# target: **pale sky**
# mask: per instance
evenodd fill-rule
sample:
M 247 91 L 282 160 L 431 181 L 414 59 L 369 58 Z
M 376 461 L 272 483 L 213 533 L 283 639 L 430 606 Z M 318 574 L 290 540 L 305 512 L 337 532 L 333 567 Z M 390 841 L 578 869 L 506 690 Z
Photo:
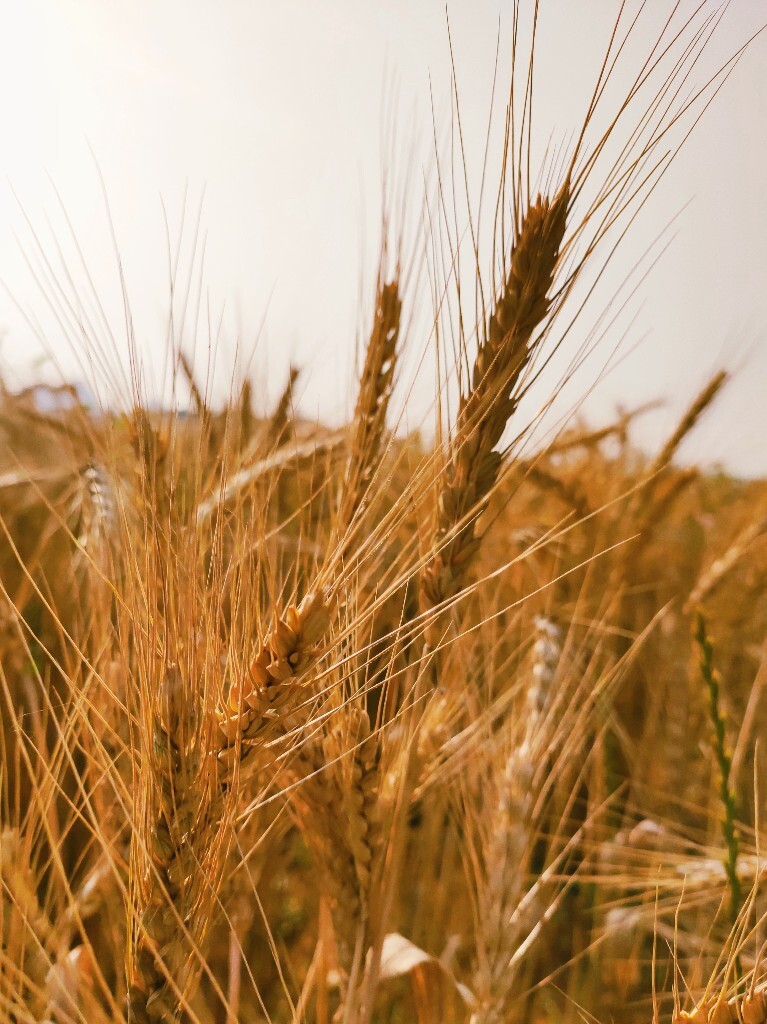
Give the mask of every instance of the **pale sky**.
M 124 336 L 117 278 L 95 156 L 108 196 L 141 345 L 161 349 L 168 288 L 163 202 L 175 239 L 186 189 L 189 232 L 204 190 L 205 274 L 214 330 L 225 305 L 217 369 L 228 381 L 238 348 L 249 351 L 261 329 L 253 365 L 257 390 L 267 401 L 280 391 L 290 359 L 302 366 L 301 409 L 306 415 L 336 418 L 349 406 L 362 285 L 370 287 L 379 216 L 384 108 L 396 111 L 401 176 L 409 164 L 416 212 L 432 159 L 430 94 L 443 125 L 449 117 L 450 63 L 444 0 L 23 0 L 4 0 L 0 45 L 0 277 L 21 306 L 38 316 L 49 343 L 72 379 L 78 374 L 43 305 L 19 246 L 29 254 L 35 230 L 48 257 L 57 260 L 57 238 L 76 282 L 84 280 L 55 197 L 58 189 L 117 337 Z M 736 369 L 738 377 L 685 450 L 690 457 L 723 462 L 737 472 L 767 475 L 767 175 L 767 32 L 754 43 L 705 115 L 609 270 L 614 288 L 677 213 L 671 244 L 640 290 L 622 360 L 584 404 L 593 421 L 604 422 L 615 408 L 666 396 L 668 405 L 647 419 L 638 438 L 649 445 L 663 437 L 691 397 L 720 366 Z M 541 137 L 566 141 L 582 116 L 617 7 L 614 0 L 542 0 L 538 121 Z M 508 50 L 511 3 L 498 0 L 450 0 L 448 7 L 466 140 L 482 156 L 499 21 L 502 71 Z M 0 292 L 1 359 L 20 379 L 39 358 L 41 350 L 8 296 Z M 764 0 L 733 0 L 700 77 L 743 43 L 767 18 Z M 576 379 L 581 394 L 589 388 L 610 348 L 610 340 Z M 414 394 L 415 421 L 431 401 L 433 380 L 427 372 Z M 428 345 L 427 333 L 414 332 L 409 367 Z M 670 3 L 650 0 L 659 22 Z

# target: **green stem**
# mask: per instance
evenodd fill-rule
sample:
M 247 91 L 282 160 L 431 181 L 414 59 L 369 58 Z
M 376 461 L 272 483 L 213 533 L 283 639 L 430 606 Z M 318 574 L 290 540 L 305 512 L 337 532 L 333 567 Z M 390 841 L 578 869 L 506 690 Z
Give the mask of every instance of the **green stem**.
M 722 832 L 727 850 L 727 855 L 724 862 L 730 893 L 730 908 L 732 923 L 736 923 L 742 900 L 741 886 L 737 873 L 739 842 L 735 826 L 737 807 L 736 795 L 731 784 L 731 758 L 726 745 L 726 721 L 719 704 L 720 683 L 718 674 L 713 663 L 713 648 L 706 630 L 706 623 L 702 613 L 697 611 L 694 638 L 699 650 L 701 674 L 708 693 L 710 718 L 713 726 L 715 755 L 719 769 L 720 781 L 720 797 L 723 808 Z

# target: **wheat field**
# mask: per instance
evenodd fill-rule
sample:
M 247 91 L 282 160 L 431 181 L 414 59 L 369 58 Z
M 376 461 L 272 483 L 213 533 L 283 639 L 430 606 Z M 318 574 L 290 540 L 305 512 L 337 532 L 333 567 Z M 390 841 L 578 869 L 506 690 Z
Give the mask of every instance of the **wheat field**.
M 91 369 L 92 402 L 71 382 L 0 391 L 0 669 L 2 730 L 0 1019 L 11 1024 L 231 1024 L 254 1021 L 332 1024 L 502 1024 L 519 1021 L 695 1021 L 699 1024 L 767 1024 L 767 940 L 762 861 L 767 662 L 767 483 L 683 463 L 678 450 L 730 383 L 721 370 L 700 389 L 680 380 L 689 407 L 663 445 L 648 454 L 634 440 L 646 407 L 631 405 L 598 430 L 575 409 L 550 417 L 560 386 L 533 407 L 529 400 L 555 353 L 572 372 L 589 347 L 610 344 L 611 314 L 591 302 L 592 289 L 637 217 L 651 217 L 654 190 L 742 52 L 707 78 L 695 74 L 720 17 L 704 5 L 680 20 L 670 4 L 644 62 L 621 72 L 629 86 L 616 100 L 612 86 L 634 23 L 621 9 L 583 121 L 534 164 L 535 5 L 513 5 L 513 68 L 497 137 L 489 138 L 485 197 L 458 213 L 462 183 L 438 148 L 416 233 L 404 229 L 396 194 L 385 196 L 378 265 L 368 294 L 352 420 L 340 428 L 313 422 L 296 411 L 297 366 L 272 409 L 258 408 L 250 376 L 235 379 L 225 402 L 173 323 L 167 341 L 175 400 L 150 401 L 130 317 L 113 334 L 88 283 L 40 258 L 42 294 Z M 437 375 L 429 424 L 407 429 L 411 353 L 434 352 Z M 431 310 L 425 334 L 414 310 L 424 290 Z M 464 145 L 454 113 L 456 165 Z

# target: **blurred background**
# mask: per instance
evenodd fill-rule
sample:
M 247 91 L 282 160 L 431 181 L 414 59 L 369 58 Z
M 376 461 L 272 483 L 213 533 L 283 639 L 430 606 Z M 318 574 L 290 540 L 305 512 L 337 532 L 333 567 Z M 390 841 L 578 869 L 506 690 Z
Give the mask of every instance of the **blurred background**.
M 347 413 L 358 337 L 365 322 L 376 267 L 384 173 L 408 191 L 411 220 L 417 224 L 434 178 L 435 149 L 444 160 L 452 111 L 450 33 L 472 197 L 478 193 L 498 51 L 498 84 L 490 139 L 497 157 L 502 141 L 502 109 L 508 82 L 512 4 L 493 0 L 324 1 L 182 0 L 30 0 L 5 6 L 0 46 L 2 169 L 0 180 L 0 359 L 5 379 L 14 387 L 39 378 L 86 381 L 92 369 L 65 343 L 54 285 L 41 283 L 52 266 L 86 296 L 89 273 L 119 349 L 127 337 L 117 255 L 124 273 L 137 345 L 152 357 L 166 349 L 170 271 L 179 237 L 178 290 L 192 280 L 190 344 L 203 377 L 215 375 L 224 391 L 236 373 L 249 370 L 265 404 L 282 391 L 290 361 L 301 365 L 300 413 L 335 422 Z M 763 199 L 767 158 L 767 33 L 743 55 L 610 264 L 591 313 L 596 318 L 653 242 L 646 277 L 628 307 L 570 386 L 570 397 L 594 423 L 613 418 L 616 406 L 630 407 L 662 396 L 666 404 L 637 423 L 637 442 L 654 446 L 668 433 L 683 408 L 717 367 L 733 368 L 737 377 L 687 444 L 689 456 L 743 475 L 767 475 L 765 387 L 767 380 L 767 204 Z M 540 153 L 550 139 L 565 145 L 584 115 L 617 10 L 614 0 L 546 0 L 541 9 L 536 113 Z M 759 28 L 766 14 L 762 2 L 733 0 L 696 75 L 703 82 Z M 425 295 L 410 336 L 412 372 L 433 348 L 429 330 L 430 291 L 424 277 Z M 413 390 L 414 427 L 429 421 L 435 383 L 426 358 Z M 648 35 L 641 29 L 635 51 L 646 54 Z M 552 372 L 562 372 L 569 359 L 564 350 Z M 214 340 L 215 367 L 208 358 L 207 338 Z

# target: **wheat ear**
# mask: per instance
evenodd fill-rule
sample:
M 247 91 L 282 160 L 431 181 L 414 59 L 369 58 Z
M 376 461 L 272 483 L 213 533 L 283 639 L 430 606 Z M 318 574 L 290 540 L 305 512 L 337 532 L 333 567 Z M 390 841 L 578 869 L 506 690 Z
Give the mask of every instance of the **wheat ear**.
M 257 740 L 263 744 L 283 733 L 287 721 L 307 695 L 307 677 L 322 653 L 320 643 L 330 624 L 330 613 L 326 598 L 317 591 L 311 591 L 299 604 L 289 607 L 283 618 L 278 618 L 260 645 L 247 671 L 240 678 L 232 680 L 225 704 L 219 711 L 218 723 L 220 736 L 218 758 L 221 768 L 221 786 L 230 787 L 237 764 Z
M 754 542 L 767 531 L 767 517 L 758 517 L 747 522 L 724 553 L 711 564 L 700 576 L 691 593 L 684 610 L 688 612 L 704 602 L 744 555 L 749 552 Z
M 567 481 L 541 466 L 540 464 L 535 463 L 525 467 L 525 477 L 542 490 L 549 491 L 554 494 L 566 505 L 576 512 L 578 517 L 584 519 L 588 517 L 591 511 L 587 498 L 574 481 Z
M 355 860 L 347 839 L 345 818 L 339 811 L 345 804 L 344 785 L 339 773 L 339 765 L 333 761 L 332 743 L 309 742 L 302 746 L 292 770 L 301 777 L 290 798 L 296 818 L 322 878 L 324 894 L 330 910 L 338 960 L 347 978 L 353 958 L 355 941 L 355 928 L 363 913 Z
M 506 1005 L 515 976 L 514 955 L 521 943 L 532 934 L 541 908 L 534 899 L 521 914 L 521 902 L 528 891 L 527 873 L 531 847 L 536 796 L 534 778 L 541 760 L 547 756 L 551 738 L 544 716 L 561 655 L 562 632 L 553 621 L 543 616 L 536 620 L 536 637 L 533 649 L 532 677 L 526 694 L 525 727 L 520 741 L 506 759 L 498 785 L 495 804 L 488 808 L 488 828 L 479 893 L 479 908 L 481 912 L 481 946 L 483 953 L 475 969 L 474 987 L 480 1001 L 471 1024 L 499 1024 L 506 1019 Z
M 379 286 L 377 291 L 374 323 L 368 342 L 358 390 L 350 452 L 338 514 L 338 532 L 341 536 L 349 527 L 370 485 L 378 461 L 386 423 L 386 416 L 393 386 L 402 308 L 398 279 Z
M 129 950 L 129 1020 L 141 1024 L 175 1021 L 181 1016 L 177 990 L 184 990 L 189 982 L 190 951 L 200 936 L 200 925 L 205 918 L 198 905 L 203 878 L 199 862 L 200 830 L 205 824 L 199 774 L 199 741 L 195 736 L 195 715 L 190 712 L 178 670 L 170 668 L 161 684 L 154 716 L 151 779 L 148 787 L 149 803 L 146 830 L 139 829 L 134 841 L 139 847 L 132 858 L 133 865 L 144 864 L 144 872 L 134 882 L 139 886 L 137 935 Z M 192 944 L 184 940 L 186 932 L 193 936 Z
M 276 450 L 285 440 L 288 434 L 292 413 L 294 389 L 300 372 L 299 368 L 291 365 L 289 369 L 288 381 L 266 426 L 263 436 L 259 442 L 259 453 L 263 458 Z
M 727 851 L 725 867 L 730 894 L 730 913 L 732 924 L 736 923 L 742 905 L 742 894 L 738 870 L 739 841 L 735 825 L 737 799 L 731 784 L 731 770 L 732 758 L 726 743 L 726 722 L 720 706 L 719 696 L 720 692 L 719 676 L 714 666 L 712 644 L 707 632 L 706 621 L 699 611 L 696 616 L 694 639 L 698 650 L 701 676 L 708 695 L 709 715 L 713 732 L 713 746 L 719 772 L 719 794 L 722 806 L 722 831 Z
M 178 362 L 181 369 L 186 380 L 194 407 L 203 424 L 207 424 L 210 417 L 210 412 L 205 399 L 204 395 L 197 382 L 191 362 L 181 349 L 178 353 Z
M 495 484 L 503 457 L 497 449 L 505 428 L 519 401 L 519 382 L 533 352 L 533 335 L 550 311 L 550 293 L 564 235 L 570 195 L 569 179 L 552 200 L 540 196 L 525 215 L 512 255 L 510 270 L 502 293 L 488 321 L 485 338 L 480 345 L 473 368 L 470 391 L 460 399 L 454 436 L 438 499 L 434 536 L 434 554 L 422 574 L 421 597 L 425 610 L 439 606 L 459 592 L 467 570 L 479 546 L 474 519 Z
M 47 1001 L 46 978 L 51 965 L 55 960 L 53 927 L 38 899 L 36 878 L 29 862 L 28 853 L 18 829 L 5 829 L 0 835 L 0 938 L 4 961 L 0 975 L 4 987 L 9 984 L 5 976 L 12 977 L 15 973 L 15 999 L 40 1019 L 44 1013 Z
M 368 713 L 361 707 L 352 705 L 344 708 L 339 721 L 325 741 L 325 755 L 328 760 L 333 760 L 342 777 L 340 784 L 342 803 L 345 815 L 344 830 L 344 845 L 349 854 L 356 878 L 354 912 L 350 906 L 341 908 L 347 922 L 353 922 L 355 934 L 360 927 L 364 932 L 363 951 L 369 945 L 372 885 L 383 843 L 378 801 L 379 776 L 376 761 L 376 744 L 372 735 Z
M 689 1011 L 682 1010 L 673 1020 L 672 1024 L 742 1024 L 767 1024 L 767 986 L 752 984 L 746 995 L 738 994 L 726 999 L 722 996 L 705 998 Z
M 726 371 L 720 371 L 715 374 L 692 402 L 680 420 L 677 426 L 649 467 L 647 473 L 648 477 L 653 477 L 672 460 L 683 440 L 693 429 L 703 413 L 714 400 L 728 379 Z

